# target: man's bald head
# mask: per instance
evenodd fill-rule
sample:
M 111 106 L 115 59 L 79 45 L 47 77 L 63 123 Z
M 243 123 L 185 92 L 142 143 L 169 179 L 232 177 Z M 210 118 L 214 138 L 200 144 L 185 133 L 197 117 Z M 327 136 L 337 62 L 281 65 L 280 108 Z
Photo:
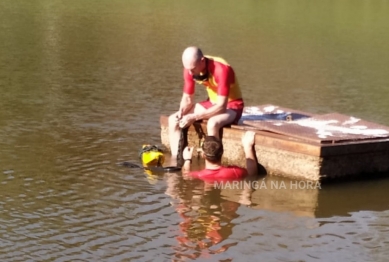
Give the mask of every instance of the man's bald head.
M 195 68 L 199 63 L 204 56 L 200 48 L 193 46 L 192 46 L 185 49 L 182 56 L 182 60 L 184 68 L 191 70 Z

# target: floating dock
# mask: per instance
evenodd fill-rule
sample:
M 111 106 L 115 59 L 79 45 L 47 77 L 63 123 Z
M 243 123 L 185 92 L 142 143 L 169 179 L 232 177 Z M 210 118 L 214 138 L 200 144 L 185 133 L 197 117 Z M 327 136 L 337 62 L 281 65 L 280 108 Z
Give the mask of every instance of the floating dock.
M 222 140 L 224 147 L 223 163 L 245 166 L 245 158 L 241 143 L 241 138 L 245 130 L 251 130 L 256 132 L 255 143 L 256 154 L 263 173 L 273 175 L 286 177 L 294 179 L 318 181 L 336 178 L 345 178 L 389 172 L 389 127 L 370 122 L 354 117 L 336 113 L 317 115 L 273 105 L 246 106 L 238 125 L 223 128 Z M 188 143 L 192 146 L 197 146 L 206 133 L 206 121 L 196 123 L 188 129 Z M 161 140 L 163 145 L 170 149 L 168 135 L 168 116 L 162 115 L 160 119 L 161 129 Z

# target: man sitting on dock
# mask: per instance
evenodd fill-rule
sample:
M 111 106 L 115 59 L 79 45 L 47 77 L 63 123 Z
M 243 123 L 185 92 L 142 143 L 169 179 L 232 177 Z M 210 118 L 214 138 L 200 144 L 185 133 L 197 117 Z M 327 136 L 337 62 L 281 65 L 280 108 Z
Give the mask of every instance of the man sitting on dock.
M 184 68 L 183 74 L 184 80 L 183 94 L 178 111 L 169 116 L 169 139 L 171 151 L 173 158 L 177 156 L 180 133 L 179 128 L 183 128 L 187 127 L 197 120 L 207 119 L 207 135 L 219 138 L 219 130 L 223 127 L 230 124 L 237 124 L 242 114 L 244 105 L 240 89 L 233 68 L 223 59 L 218 57 L 204 56 L 200 48 L 191 46 L 185 49 L 182 56 L 182 60 Z M 195 83 L 200 84 L 205 86 L 208 96 L 208 100 L 194 104 Z
M 242 179 L 246 177 L 253 178 L 258 174 L 258 165 L 254 146 L 255 142 L 255 131 L 246 131 L 242 137 L 242 144 L 246 159 L 246 168 L 242 168 L 237 166 L 223 166 L 221 162 L 223 153 L 223 146 L 221 141 L 217 138 L 213 136 L 207 136 L 202 146 L 202 156 L 205 160 L 205 170 L 191 172 L 191 166 L 193 150 L 193 147 L 186 147 L 183 152 L 184 163 L 182 170 L 184 174 L 189 174 L 190 177 L 196 178 L 207 181 L 226 181 Z

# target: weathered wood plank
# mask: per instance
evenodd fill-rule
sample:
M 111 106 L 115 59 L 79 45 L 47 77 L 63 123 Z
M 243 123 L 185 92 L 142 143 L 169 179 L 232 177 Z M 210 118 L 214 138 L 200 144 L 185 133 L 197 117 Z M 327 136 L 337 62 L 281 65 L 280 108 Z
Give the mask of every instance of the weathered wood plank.
M 290 130 L 286 128 L 277 130 L 277 125 L 283 125 L 278 122 L 266 130 L 250 125 L 244 124 L 245 120 L 241 120 L 238 125 L 223 128 L 222 134 L 224 149 L 223 162 L 243 166 L 245 159 L 241 144 L 241 138 L 246 129 L 256 131 L 255 144 L 258 161 L 263 167 L 266 173 L 300 179 L 313 180 L 321 180 L 325 178 L 350 177 L 365 173 L 389 172 L 389 127 L 338 114 L 330 114 L 322 116 L 309 114 L 304 112 L 266 105 L 266 106 L 251 107 L 244 112 L 255 112 L 254 119 L 272 119 L 288 118 L 288 114 L 293 113 L 301 119 L 296 121 L 305 121 L 302 126 L 309 125 L 303 132 L 310 132 L 305 138 L 304 133 L 299 134 L 292 133 L 303 128 Z M 188 141 L 190 146 L 196 146 L 200 144 L 201 133 L 206 133 L 206 121 L 195 122 L 196 127 L 190 126 L 188 134 Z M 168 138 L 168 116 L 160 115 L 161 131 L 161 142 L 170 150 Z M 309 117 L 315 117 L 311 122 L 328 120 L 331 124 L 336 123 L 336 125 L 312 127 Z M 314 134 L 320 128 L 327 132 Z M 349 137 L 345 131 L 350 131 Z M 267 111 L 265 115 L 261 110 Z M 333 131 L 330 135 L 328 130 Z M 246 114 L 243 118 L 248 118 Z M 262 127 L 267 125 L 258 125 Z M 290 136 L 288 132 L 292 132 Z

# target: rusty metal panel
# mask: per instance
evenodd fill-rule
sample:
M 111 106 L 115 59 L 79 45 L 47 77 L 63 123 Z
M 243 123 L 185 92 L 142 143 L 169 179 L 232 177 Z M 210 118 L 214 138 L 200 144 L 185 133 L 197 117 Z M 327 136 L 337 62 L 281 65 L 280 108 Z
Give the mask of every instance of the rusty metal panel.
M 389 127 L 370 122 L 357 118 L 336 113 L 332 113 L 323 115 L 317 115 L 310 117 L 302 117 L 297 120 L 293 119 L 293 112 L 287 112 L 285 113 L 278 113 L 279 118 L 282 118 L 281 114 L 287 115 L 287 113 L 292 116 L 291 119 L 276 119 L 278 118 L 273 116 L 266 119 L 266 114 L 258 114 L 261 118 L 254 120 L 248 120 L 251 118 L 243 118 L 242 124 L 254 127 L 260 130 L 267 131 L 308 141 L 311 141 L 323 144 L 326 143 L 335 143 L 370 140 L 386 138 L 389 138 Z M 274 114 L 274 112 L 267 114 L 269 115 Z M 249 110 L 245 112 L 251 112 Z
M 242 116 L 239 123 L 243 125 L 243 121 L 250 120 L 262 120 L 260 121 L 267 120 L 265 121 L 274 120 L 287 120 L 292 119 L 294 120 L 301 119 L 313 116 L 312 114 L 300 111 L 278 106 L 268 104 L 266 105 L 252 106 L 248 106 L 244 108 Z

